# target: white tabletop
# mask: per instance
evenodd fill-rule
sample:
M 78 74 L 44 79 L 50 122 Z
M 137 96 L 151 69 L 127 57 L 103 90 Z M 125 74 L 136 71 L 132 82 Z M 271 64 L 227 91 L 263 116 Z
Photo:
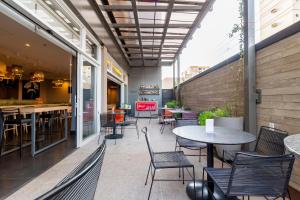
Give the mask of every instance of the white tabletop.
M 287 150 L 296 155 L 300 156 L 300 134 L 294 134 L 296 135 L 291 135 L 285 138 L 284 141 L 285 146 L 287 149 Z
M 234 145 L 237 144 L 245 144 L 250 143 L 256 140 L 256 136 L 250 133 L 243 131 L 231 129 L 223 127 L 214 127 L 214 133 L 206 133 L 205 126 L 184 126 L 173 129 L 173 133 L 178 136 L 191 140 L 205 143 L 214 144 Z

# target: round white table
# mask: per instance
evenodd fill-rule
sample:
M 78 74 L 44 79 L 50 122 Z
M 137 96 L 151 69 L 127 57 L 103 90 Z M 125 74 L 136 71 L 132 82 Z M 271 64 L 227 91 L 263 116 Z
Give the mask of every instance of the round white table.
M 243 131 L 231 129 L 223 127 L 214 127 L 214 133 L 206 133 L 205 126 L 184 126 L 173 129 L 173 133 L 177 136 L 187 139 L 203 143 L 207 143 L 207 167 L 213 168 L 214 164 L 213 159 L 214 151 L 213 144 L 232 145 L 245 144 L 250 143 L 256 140 L 256 136 L 250 133 Z M 195 186 L 196 190 L 196 199 L 213 199 L 208 193 L 208 189 L 211 191 L 216 199 L 221 199 L 224 197 L 221 193 L 212 183 L 208 183 L 202 186 L 202 181 L 197 181 Z M 190 199 L 195 199 L 194 194 L 194 183 L 192 182 L 187 185 L 186 191 Z M 211 182 L 211 177 L 207 177 L 208 182 Z M 204 187 L 204 193 L 202 197 L 202 187 Z
M 296 135 L 291 135 L 285 138 L 284 141 L 285 146 L 288 151 L 296 155 L 296 156 L 300 157 L 300 134 L 294 134 Z

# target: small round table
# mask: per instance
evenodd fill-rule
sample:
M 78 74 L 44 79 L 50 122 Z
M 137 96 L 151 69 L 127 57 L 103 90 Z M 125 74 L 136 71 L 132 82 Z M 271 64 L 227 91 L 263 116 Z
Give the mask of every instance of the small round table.
M 250 143 L 256 140 L 256 136 L 250 133 L 243 131 L 236 130 L 223 127 L 214 127 L 214 133 L 206 133 L 205 126 L 184 126 L 173 129 L 173 133 L 178 136 L 187 139 L 199 142 L 207 143 L 207 167 L 213 168 L 214 166 L 213 157 L 214 153 L 213 146 L 214 144 L 231 145 L 245 144 Z M 223 195 L 221 193 L 212 183 L 208 183 L 202 186 L 202 181 L 197 181 L 195 186 L 196 190 L 196 199 L 212 199 L 212 197 L 208 193 L 208 189 L 211 191 L 216 199 L 222 199 Z M 187 185 L 186 191 L 190 199 L 194 199 L 194 183 L 192 182 Z M 202 198 L 202 187 L 204 187 L 204 193 Z M 207 177 L 208 182 L 212 181 L 210 177 Z
M 288 151 L 296 155 L 296 156 L 300 157 L 300 134 L 294 134 L 296 135 L 291 135 L 285 138 L 284 141 L 285 146 Z

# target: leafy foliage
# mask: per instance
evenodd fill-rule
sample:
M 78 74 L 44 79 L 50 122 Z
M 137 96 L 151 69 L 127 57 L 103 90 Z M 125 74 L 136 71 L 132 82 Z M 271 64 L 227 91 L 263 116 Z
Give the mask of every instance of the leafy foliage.
M 199 114 L 198 118 L 198 122 L 199 124 L 204 126 L 205 124 L 206 126 L 206 119 L 213 119 L 219 117 L 226 117 L 230 116 L 230 114 L 229 110 L 225 107 L 223 108 L 214 108 L 208 111 L 205 111 Z
M 168 108 L 175 108 L 179 106 L 179 104 L 176 100 L 172 100 L 166 103 L 166 104 Z

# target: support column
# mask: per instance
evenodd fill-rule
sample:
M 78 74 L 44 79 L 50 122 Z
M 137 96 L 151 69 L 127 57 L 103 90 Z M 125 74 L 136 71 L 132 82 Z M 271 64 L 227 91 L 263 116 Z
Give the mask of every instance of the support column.
M 175 88 L 176 84 L 175 83 L 175 67 L 176 69 L 175 64 L 175 60 L 173 63 L 173 99 L 175 97 L 176 93 Z
M 256 62 L 255 39 L 255 4 L 254 0 L 243 0 L 244 6 L 244 46 L 245 50 L 244 55 L 244 65 L 245 69 L 244 70 L 245 92 L 245 130 L 250 132 L 256 134 L 256 95 Z
M 178 55 L 177 60 L 177 84 L 176 99 L 179 103 L 180 101 L 180 93 L 179 95 L 180 91 L 180 87 L 179 89 L 180 83 L 180 55 Z

